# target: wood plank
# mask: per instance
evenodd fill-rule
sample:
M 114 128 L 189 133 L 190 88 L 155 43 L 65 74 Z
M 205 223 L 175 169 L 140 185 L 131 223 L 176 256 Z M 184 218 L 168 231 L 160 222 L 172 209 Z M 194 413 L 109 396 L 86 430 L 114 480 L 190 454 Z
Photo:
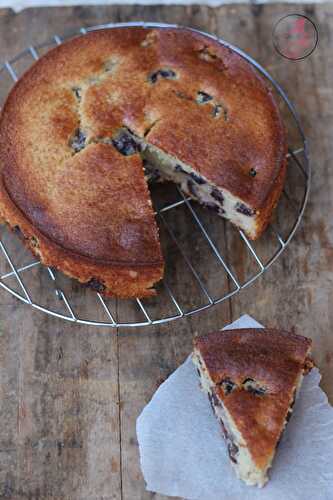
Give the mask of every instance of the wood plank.
M 119 416 L 117 374 L 116 337 L 109 332 L 75 326 L 29 310 L 21 304 L 3 307 L 1 311 L 2 327 L 0 341 L 0 369 L 2 397 L 0 439 L 0 496 L 20 498 L 120 498 L 120 475 Z

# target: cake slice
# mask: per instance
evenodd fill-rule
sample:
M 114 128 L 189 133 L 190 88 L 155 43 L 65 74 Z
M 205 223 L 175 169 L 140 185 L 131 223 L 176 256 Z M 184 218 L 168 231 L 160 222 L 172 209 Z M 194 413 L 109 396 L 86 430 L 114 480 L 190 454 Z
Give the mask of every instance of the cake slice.
M 276 449 L 287 423 L 291 416 L 295 399 L 300 388 L 303 377 L 313 366 L 309 354 L 311 343 L 310 339 L 289 332 L 272 329 L 242 329 L 215 332 L 195 338 L 194 344 L 193 361 L 198 370 L 203 390 L 207 393 L 215 414 L 221 424 L 224 436 L 227 442 L 229 457 L 238 477 L 249 485 L 257 485 L 261 487 L 268 481 L 267 473 L 272 464 Z

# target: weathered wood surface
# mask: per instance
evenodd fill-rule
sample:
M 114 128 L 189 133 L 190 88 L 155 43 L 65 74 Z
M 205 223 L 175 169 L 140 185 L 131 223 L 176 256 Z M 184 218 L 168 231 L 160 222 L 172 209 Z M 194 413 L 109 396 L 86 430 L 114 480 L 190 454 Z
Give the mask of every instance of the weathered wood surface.
M 116 331 L 73 325 L 31 310 L 4 292 L 0 292 L 0 498 L 39 499 L 57 498 L 74 500 L 115 499 L 137 500 L 163 497 L 146 492 L 140 469 L 135 430 L 136 418 L 157 387 L 184 359 L 190 351 L 193 334 L 221 327 L 246 312 L 266 325 L 292 327 L 314 339 L 316 360 L 323 375 L 323 387 L 333 403 L 333 337 L 331 330 L 333 319 L 331 308 L 333 273 L 333 199 L 331 195 L 333 176 L 331 167 L 333 120 L 333 66 L 332 62 L 333 5 L 324 4 L 314 6 L 286 5 L 206 7 L 134 6 L 83 7 L 27 10 L 17 15 L 9 10 L 0 10 L 0 60 L 8 59 L 28 45 L 42 42 L 51 35 L 80 27 L 115 21 L 150 20 L 184 24 L 215 33 L 244 49 L 260 61 L 285 88 L 298 109 L 309 139 L 314 173 L 311 197 L 301 228 L 287 251 L 261 279 L 230 301 L 188 319 L 153 328 Z M 290 62 L 278 56 L 272 48 L 271 35 L 273 24 L 284 14 L 295 11 L 309 14 L 319 27 L 320 43 L 313 56 L 301 62 Z M 210 226 L 218 243 L 227 246 L 230 264 L 241 274 L 245 275 L 248 262 L 240 243 L 227 224 L 223 233 L 214 230 L 212 218 Z M 194 291 L 184 272 L 174 277 L 185 300 L 190 304 Z M 133 305 L 114 302 L 117 313 L 130 322 L 134 317 Z M 190 244 L 186 220 L 181 217 L 176 228 L 185 245 Z M 218 283 L 214 270 L 207 269 L 208 281 L 221 289 L 226 285 Z M 198 244 L 192 247 L 196 258 L 205 259 Z M 38 293 L 42 295 L 46 284 L 41 276 Z M 153 314 L 158 314 L 159 305 L 155 302 Z M 172 247 L 168 263 L 172 267 Z

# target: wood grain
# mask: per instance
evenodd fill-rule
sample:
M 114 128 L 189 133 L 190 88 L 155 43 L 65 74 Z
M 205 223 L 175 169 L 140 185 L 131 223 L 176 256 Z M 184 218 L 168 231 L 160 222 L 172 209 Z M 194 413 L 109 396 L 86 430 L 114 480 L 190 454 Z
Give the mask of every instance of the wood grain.
M 0 498 L 25 499 L 64 499 L 77 500 L 112 499 L 141 500 L 164 497 L 146 491 L 140 468 L 135 429 L 136 418 L 157 388 L 189 354 L 194 334 L 222 327 L 246 312 L 267 325 L 292 328 L 313 338 L 315 357 L 323 376 L 323 386 L 333 403 L 333 337 L 331 333 L 333 314 L 331 310 L 333 273 L 333 204 L 332 195 L 333 175 L 331 170 L 333 119 L 333 86 L 332 59 L 333 5 L 277 5 L 232 5 L 215 8 L 204 6 L 112 6 L 30 9 L 15 15 L 11 10 L 0 10 L 0 60 L 9 59 L 28 45 L 41 43 L 52 35 L 106 22 L 146 20 L 184 24 L 215 33 L 245 50 L 267 68 L 285 88 L 299 111 L 310 145 L 314 173 L 311 198 L 301 226 L 289 248 L 262 278 L 234 298 L 198 315 L 158 327 L 130 329 L 118 331 L 73 325 L 32 310 L 2 291 L 0 298 Z M 297 63 L 287 61 L 276 54 L 272 46 L 271 34 L 274 24 L 281 16 L 295 11 L 305 13 L 313 19 L 319 29 L 320 43 L 311 57 Z M 191 250 L 195 262 L 204 270 L 208 285 L 222 293 L 231 288 L 229 283 L 220 279 L 218 269 L 208 265 L 207 251 L 198 237 L 193 245 L 193 234 L 185 213 L 180 212 L 177 220 L 168 220 L 187 250 Z M 244 278 L 251 264 L 232 228 L 227 224 L 217 225 L 213 216 L 203 214 L 214 240 L 227 256 L 229 264 Z M 171 241 L 165 238 L 164 248 L 170 275 L 184 304 L 191 305 L 197 292 Z M 94 306 L 92 295 L 59 277 L 59 283 L 64 290 L 75 295 L 74 305 L 81 314 L 87 314 Z M 111 306 L 118 317 L 130 321 L 137 318 L 137 311 L 131 302 L 112 301 Z M 37 296 L 42 300 L 48 277 L 36 268 L 36 276 L 24 279 L 38 279 Z M 160 313 L 159 301 L 149 302 L 149 311 L 155 317 Z M 0 100 L 5 96 L 6 86 L 1 84 Z

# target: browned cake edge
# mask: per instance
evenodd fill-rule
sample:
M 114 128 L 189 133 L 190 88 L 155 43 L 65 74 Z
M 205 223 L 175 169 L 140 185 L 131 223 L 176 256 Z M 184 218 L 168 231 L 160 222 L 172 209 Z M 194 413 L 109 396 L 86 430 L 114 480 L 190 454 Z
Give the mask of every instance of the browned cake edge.
M 62 247 L 41 233 L 37 228 L 32 225 L 16 205 L 11 200 L 2 183 L 0 187 L 0 213 L 4 221 L 8 223 L 11 229 L 19 235 L 26 245 L 40 260 L 43 264 L 60 270 L 70 277 L 74 278 L 98 292 L 108 296 L 117 296 L 121 298 L 146 297 L 156 295 L 156 291 L 151 287 L 163 277 L 164 265 L 162 260 L 147 265 L 119 263 L 109 263 L 97 262 L 68 250 Z
M 252 240 L 256 240 L 264 233 L 272 218 L 276 207 L 279 201 L 284 185 L 286 176 L 287 168 L 287 159 L 286 156 L 281 166 L 280 171 L 276 179 L 264 206 L 260 211 L 256 218 L 256 230 L 255 237 L 248 233 L 247 236 Z M 287 146 L 286 148 L 286 154 L 287 152 Z

